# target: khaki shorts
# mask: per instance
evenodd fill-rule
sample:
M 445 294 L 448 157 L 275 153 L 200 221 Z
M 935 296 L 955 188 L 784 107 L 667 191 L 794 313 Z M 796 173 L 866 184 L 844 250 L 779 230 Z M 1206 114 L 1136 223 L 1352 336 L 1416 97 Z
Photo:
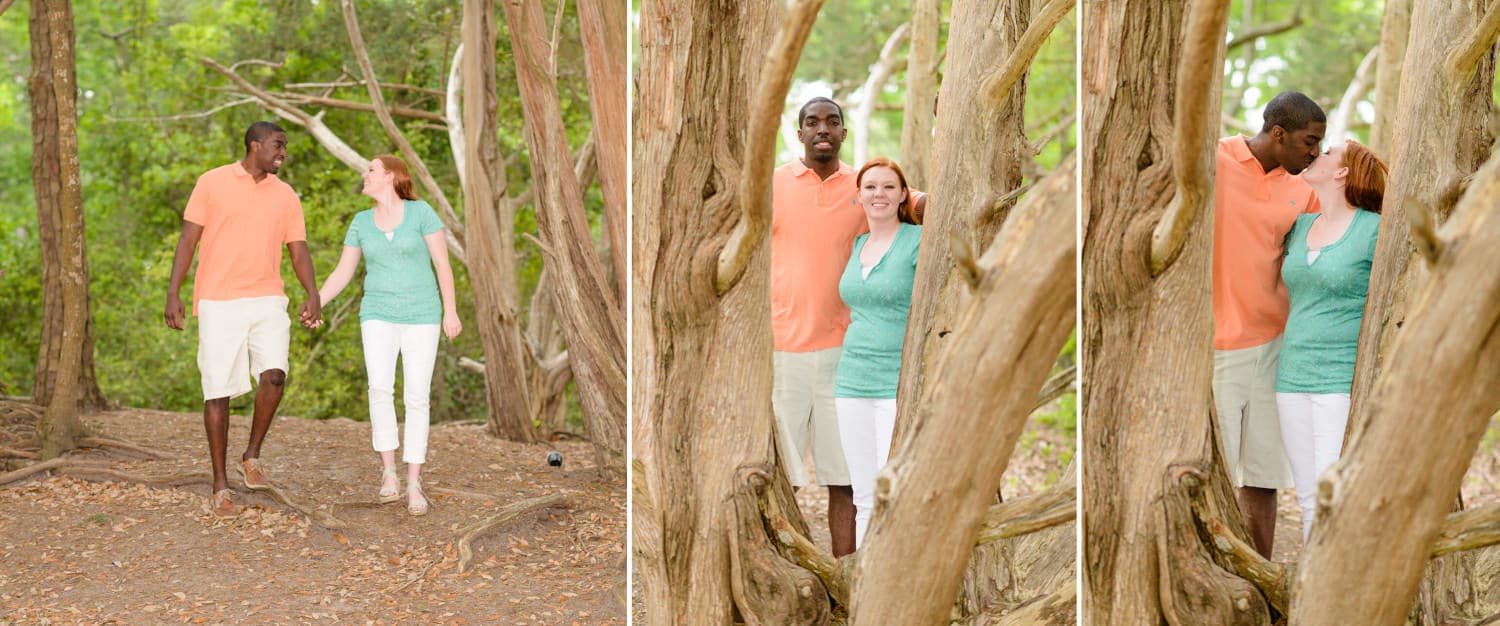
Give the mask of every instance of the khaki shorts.
M 198 322 L 199 338 L 198 363 L 205 400 L 237 396 L 252 390 L 251 380 L 270 368 L 287 372 L 290 331 L 290 319 L 287 312 L 288 298 L 284 296 L 268 296 L 221 301 L 199 300 L 198 305 Z
M 1278 337 L 1267 344 L 1236 350 L 1214 350 L 1213 393 L 1227 470 L 1234 485 L 1276 489 L 1293 487 L 1291 469 L 1282 443 L 1275 391 L 1277 362 L 1282 340 Z
M 834 398 L 835 377 L 841 353 L 841 346 L 812 352 L 775 352 L 773 358 L 774 383 L 773 408 L 777 418 L 779 442 L 789 480 L 797 488 L 809 483 L 805 462 L 809 439 L 818 484 L 844 486 L 851 484 L 842 449 Z

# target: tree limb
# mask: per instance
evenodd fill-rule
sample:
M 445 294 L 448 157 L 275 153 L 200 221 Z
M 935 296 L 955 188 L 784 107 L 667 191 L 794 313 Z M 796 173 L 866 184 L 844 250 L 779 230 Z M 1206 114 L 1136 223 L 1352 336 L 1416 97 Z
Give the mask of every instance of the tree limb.
M 1464 35 L 1462 42 L 1450 53 L 1445 62 L 1444 69 L 1451 85 L 1456 89 L 1468 81 L 1482 57 L 1492 49 L 1500 32 L 1500 7 L 1490 3 L 1490 7 L 1486 10 L 1482 20 Z
M 245 98 L 218 105 L 205 111 L 170 116 L 152 117 L 118 118 L 106 116 L 105 120 L 112 123 L 119 122 L 152 122 L 173 121 L 209 117 L 220 111 L 245 104 L 257 103 L 256 98 Z
M 394 122 L 375 75 L 360 28 L 352 0 L 342 0 L 344 22 L 369 95 L 374 106 L 374 112 L 391 140 L 395 143 L 437 206 L 439 216 L 452 235 L 462 243 L 464 236 L 464 227 L 457 217 L 445 194 L 435 180 L 426 165 Z
M 276 96 L 286 101 L 301 104 L 307 104 L 331 108 L 368 112 L 374 112 L 375 108 L 372 104 L 326 97 L 288 92 L 275 92 Z M 447 121 L 443 115 L 423 110 L 399 106 L 392 106 L 388 109 L 392 115 L 412 119 L 424 120 L 441 124 Z
M 1230 40 L 1226 46 L 1227 50 L 1233 50 L 1256 39 L 1282 33 L 1302 25 L 1301 12 L 1304 0 L 1299 0 L 1294 7 L 1292 16 L 1287 20 L 1281 22 L 1262 24 L 1249 29 Z
M 1036 403 L 1033 407 L 1033 412 L 1045 406 L 1065 394 L 1074 390 L 1074 384 L 1077 378 L 1077 365 L 1075 364 L 1054 375 L 1046 381 Z
M 751 112 L 743 163 L 745 170 L 741 175 L 738 193 L 742 214 L 718 260 L 716 291 L 721 295 L 738 282 L 766 232 L 770 221 L 770 182 L 774 159 L 776 129 L 783 110 L 792 76 L 823 0 L 798 0 L 790 9 L 768 54 L 766 64 L 761 71 L 759 85 L 751 102 Z
M 1329 116 L 1325 136 L 1336 141 L 1342 138 L 1347 133 L 1357 103 L 1364 97 L 1373 83 L 1373 71 L 1379 56 L 1379 45 L 1377 44 L 1364 57 L 1359 65 L 1353 78 L 1342 96 L 1339 104 Z
M 328 82 L 317 82 L 291 83 L 283 86 L 288 89 L 307 89 L 353 87 L 366 85 L 364 80 L 339 80 Z M 450 97 L 445 91 L 441 90 L 399 83 L 382 83 L 380 87 L 386 89 L 410 91 L 440 97 Z
M 994 107 L 999 107 L 1013 87 L 1030 68 L 1034 58 L 1047 38 L 1070 10 L 1074 7 L 1076 0 L 1052 0 L 1038 14 L 1036 20 L 1029 25 L 1011 53 L 1003 63 L 982 80 L 979 93 Z
M 1500 503 L 1449 514 L 1446 519 L 1440 532 L 1435 541 L 1431 555 L 1434 558 L 1455 552 L 1478 549 L 1500 543 Z
M 458 563 L 458 573 L 465 572 L 473 556 L 471 544 L 482 533 L 530 511 L 544 508 L 566 506 L 570 498 L 565 494 L 553 494 L 551 495 L 525 500 L 508 505 L 496 514 L 461 531 L 461 537 L 458 543 L 459 558 Z
M 1289 611 L 1291 600 L 1291 585 L 1294 578 L 1294 566 L 1271 561 L 1261 556 L 1254 548 L 1234 534 L 1223 522 L 1205 511 L 1201 498 L 1194 497 L 1193 511 L 1203 531 L 1208 535 L 1212 549 L 1230 564 L 1234 572 L 1252 583 L 1261 590 L 1271 605 L 1284 614 Z
M 1203 87 L 1219 79 L 1222 70 L 1219 53 L 1228 19 L 1229 4 L 1220 2 L 1194 2 L 1189 10 L 1176 90 L 1176 108 L 1174 115 L 1173 173 L 1176 185 L 1176 193 L 1161 220 L 1153 230 L 1149 259 L 1152 276 L 1159 276 L 1173 263 L 1181 252 L 1194 224 L 1209 202 L 1211 172 L 1214 165 L 1212 152 L 1203 147 L 1216 126 L 1213 113 L 1219 106 L 1215 90 Z
M 875 105 L 882 89 L 894 71 L 897 62 L 901 60 L 897 55 L 910 27 L 910 22 L 903 22 L 893 31 L 884 44 L 876 62 L 871 68 L 866 80 L 859 91 L 860 95 L 855 116 L 852 122 L 854 138 L 854 163 L 865 163 L 867 154 L 869 121 L 873 117 Z
M 975 542 L 976 546 L 1008 538 L 1036 532 L 1075 520 L 1077 513 L 1077 486 L 1075 481 L 1051 488 L 1036 494 L 1013 499 L 991 506 Z
M 0 15 L 3 15 L 6 11 L 13 4 L 14 0 L 0 0 Z
M 783 547 L 783 552 L 799 565 L 815 574 L 823 583 L 830 597 L 840 605 L 849 606 L 849 581 L 844 575 L 840 561 L 819 549 L 812 541 L 797 531 L 790 522 L 780 515 L 766 515 L 777 542 Z
M 460 93 L 462 82 L 461 62 L 463 46 L 461 42 L 455 49 L 449 72 L 445 95 L 444 112 L 450 148 L 454 161 L 455 168 L 459 177 L 461 189 L 467 189 L 467 173 L 465 150 L 464 127 L 462 119 Z

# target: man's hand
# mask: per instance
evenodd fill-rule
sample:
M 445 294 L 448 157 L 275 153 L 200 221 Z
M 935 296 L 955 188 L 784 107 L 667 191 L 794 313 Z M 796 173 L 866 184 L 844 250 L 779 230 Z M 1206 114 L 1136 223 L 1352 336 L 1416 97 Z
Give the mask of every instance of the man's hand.
M 312 293 L 309 298 L 302 304 L 299 316 L 301 324 L 306 328 L 313 329 L 320 327 L 324 321 L 321 318 L 321 304 L 316 293 Z
M 174 293 L 169 293 L 166 302 L 164 313 L 164 319 L 167 326 L 172 329 L 179 330 L 183 330 L 186 315 L 184 306 L 179 296 Z

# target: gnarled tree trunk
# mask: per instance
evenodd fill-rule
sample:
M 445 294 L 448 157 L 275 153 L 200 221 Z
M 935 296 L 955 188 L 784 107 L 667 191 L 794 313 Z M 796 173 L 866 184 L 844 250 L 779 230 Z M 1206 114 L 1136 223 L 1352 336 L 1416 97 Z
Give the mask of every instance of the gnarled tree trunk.
M 1413 0 L 1386 0 L 1383 10 L 1375 84 L 1374 109 L 1375 113 L 1370 133 L 1370 146 L 1377 154 L 1387 158 L 1391 155 L 1392 126 L 1397 114 L 1398 101 L 1401 91 L 1401 69 L 1405 59 L 1410 31 Z
M 938 42 L 941 24 L 941 0 L 913 0 L 909 51 L 906 70 L 906 87 L 901 144 L 901 165 L 911 187 L 925 190 L 930 189 L 929 182 L 932 169 L 931 157 L 937 93 Z
M 32 161 L 42 257 L 43 311 L 39 353 L 31 391 L 33 403 L 50 406 L 64 386 L 77 386 L 71 391 L 77 410 L 90 411 L 108 406 L 95 375 L 92 319 L 90 315 L 86 248 L 80 239 L 75 250 L 71 237 L 82 237 L 84 223 L 77 151 L 74 36 L 71 2 L 54 0 L 34 2 L 30 10 L 30 43 L 32 54 L 32 69 L 29 85 L 33 142 Z M 67 292 L 76 287 L 82 289 L 80 302 L 67 301 Z M 81 319 L 76 322 L 70 317 L 74 307 L 83 312 Z M 64 424 L 57 424 L 59 437 L 71 428 Z
M 542 235 L 544 261 L 556 278 L 554 298 L 568 346 L 570 359 L 590 438 L 596 449 L 599 470 L 607 476 L 624 477 L 626 368 L 623 311 L 609 286 L 593 244 L 564 129 L 555 76 L 547 59 L 550 55 L 545 16 L 539 0 L 507 0 L 502 3 L 506 16 L 521 96 L 539 228 Z

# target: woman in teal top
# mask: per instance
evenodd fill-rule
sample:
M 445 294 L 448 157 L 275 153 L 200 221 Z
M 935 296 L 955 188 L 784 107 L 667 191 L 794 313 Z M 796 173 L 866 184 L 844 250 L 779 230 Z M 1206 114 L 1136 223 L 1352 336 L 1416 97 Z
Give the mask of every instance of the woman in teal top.
M 863 165 L 856 179 L 859 199 L 865 211 L 870 232 L 855 239 L 852 254 L 839 283 L 839 294 L 852 312 L 836 373 L 835 400 L 840 438 L 848 468 L 856 511 L 856 548 L 862 541 L 873 510 L 875 476 L 887 460 L 894 426 L 901 355 L 910 304 L 921 233 L 903 173 L 893 161 L 881 156 Z
M 430 505 L 421 488 L 420 473 L 426 458 L 429 418 L 429 389 L 441 331 L 452 340 L 463 328 L 456 313 L 453 278 L 442 223 L 430 205 L 416 199 L 407 166 L 395 156 L 375 156 L 365 173 L 362 193 L 375 199 L 376 207 L 355 214 L 347 231 L 341 260 L 320 289 L 321 302 L 328 303 L 350 282 L 362 256 L 366 261 L 364 292 L 360 305 L 361 332 L 368 382 L 372 443 L 382 462 L 382 483 L 378 496 L 382 503 L 401 499 L 394 452 L 398 446 L 398 428 L 393 396 L 397 356 L 402 356 L 406 423 L 404 460 L 408 470 L 407 508 L 412 515 L 425 515 Z
M 1351 141 L 1329 149 L 1300 175 L 1316 192 L 1321 212 L 1301 215 L 1286 238 L 1281 274 L 1289 295 L 1290 309 L 1278 362 L 1276 392 L 1282 439 L 1291 466 L 1306 538 L 1314 520 L 1317 477 L 1338 459 L 1347 422 L 1358 339 L 1378 233 L 1387 167 L 1366 147 Z

